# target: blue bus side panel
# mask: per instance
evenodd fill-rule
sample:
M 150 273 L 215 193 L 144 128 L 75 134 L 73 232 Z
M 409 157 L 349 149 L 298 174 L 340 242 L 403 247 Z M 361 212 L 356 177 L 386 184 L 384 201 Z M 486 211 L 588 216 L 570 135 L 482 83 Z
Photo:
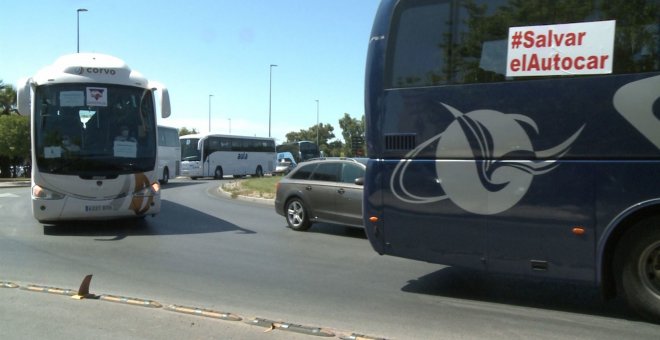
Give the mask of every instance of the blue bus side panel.
M 364 194 L 382 198 L 381 252 L 392 255 L 472 268 L 485 268 L 496 272 L 519 273 L 592 281 L 595 276 L 597 240 L 611 221 L 624 210 L 640 202 L 660 198 L 660 187 L 655 179 L 660 171 L 658 148 L 614 107 L 614 94 L 623 86 L 645 78 L 649 74 L 525 81 L 507 83 L 435 87 L 385 91 L 381 98 L 369 104 L 384 111 L 381 115 L 369 117 L 370 158 L 376 159 L 378 180 L 368 179 Z M 415 148 L 401 149 L 386 139 L 414 136 Z M 547 270 L 533 271 L 531 261 L 547 262 Z M 574 227 L 583 227 L 587 232 L 582 236 L 571 233 Z M 374 211 L 366 196 L 365 213 Z

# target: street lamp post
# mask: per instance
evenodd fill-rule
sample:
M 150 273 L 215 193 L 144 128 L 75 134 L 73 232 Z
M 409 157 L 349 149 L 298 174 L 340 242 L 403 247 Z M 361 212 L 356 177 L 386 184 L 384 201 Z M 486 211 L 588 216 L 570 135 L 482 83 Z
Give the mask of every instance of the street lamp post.
M 229 134 L 231 134 L 231 118 L 228 118 L 229 128 Z
M 277 67 L 279 65 L 271 64 L 270 63 L 270 67 L 269 86 L 269 130 L 268 135 L 270 139 L 271 135 L 271 111 L 272 93 L 272 69 L 273 67 Z
M 316 143 L 318 147 L 319 145 L 319 101 L 320 100 L 316 99 L 317 107 L 317 118 L 316 139 Z
M 211 98 L 214 96 L 211 94 L 209 94 L 209 117 L 208 128 L 209 134 L 211 131 Z
M 88 10 L 83 8 L 79 8 L 78 10 L 77 8 L 77 53 L 79 53 L 79 16 L 80 12 L 87 12 Z

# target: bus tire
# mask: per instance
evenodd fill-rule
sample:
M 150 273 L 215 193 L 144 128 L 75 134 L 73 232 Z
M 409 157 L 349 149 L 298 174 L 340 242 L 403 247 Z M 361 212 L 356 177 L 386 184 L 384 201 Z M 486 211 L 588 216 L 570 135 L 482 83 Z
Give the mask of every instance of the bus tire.
M 258 166 L 257 167 L 255 171 L 254 177 L 256 177 L 260 178 L 264 176 L 263 170 L 261 166 L 260 165 Z
M 223 171 L 221 167 L 216 167 L 214 173 L 214 179 L 223 179 Z
M 303 202 L 298 198 L 293 198 L 287 201 L 285 208 L 286 216 L 287 223 L 290 228 L 296 231 L 304 231 L 309 229 L 311 225 L 308 214 Z
M 168 183 L 169 179 L 169 172 L 167 167 L 165 167 L 163 171 L 163 175 L 161 180 L 159 180 L 160 184 L 164 185 Z
M 660 319 L 660 218 L 653 218 L 642 221 L 628 231 L 620 242 L 615 255 L 615 270 L 617 274 L 617 283 L 630 307 L 645 319 L 658 323 Z

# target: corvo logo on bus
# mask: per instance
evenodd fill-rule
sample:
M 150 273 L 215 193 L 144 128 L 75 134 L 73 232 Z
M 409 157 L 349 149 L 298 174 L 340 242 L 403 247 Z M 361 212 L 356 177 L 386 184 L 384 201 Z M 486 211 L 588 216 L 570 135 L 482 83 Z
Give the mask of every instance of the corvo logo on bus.
M 115 75 L 116 74 L 116 70 L 107 68 L 94 68 L 90 67 L 86 68 L 80 67 L 77 71 L 78 74 L 88 73 L 93 74 L 111 75 Z
M 248 153 L 242 152 L 244 153 L 239 153 L 237 157 L 237 159 L 244 159 L 244 160 L 248 159 Z
M 455 118 L 443 132 L 429 139 L 407 154 L 406 159 L 414 158 L 423 150 L 436 143 L 436 156 L 440 159 L 450 159 L 457 154 L 464 154 L 466 150 L 474 150 L 474 158 L 466 160 L 439 161 L 435 163 L 436 182 L 444 194 L 433 196 L 413 193 L 406 185 L 405 174 L 411 162 L 405 160 L 398 163 L 390 180 L 390 186 L 393 193 L 397 198 L 405 202 L 416 204 L 432 203 L 448 199 L 461 208 L 475 214 L 490 215 L 502 212 L 516 205 L 528 191 L 534 176 L 548 173 L 560 165 L 555 161 L 564 156 L 584 129 L 585 125 L 581 127 L 567 139 L 555 147 L 540 151 L 535 150 L 523 124 L 532 128 L 535 132 L 539 133 L 536 123 L 529 117 L 518 114 L 506 114 L 498 111 L 484 109 L 463 113 L 447 104 L 442 104 Z M 525 160 L 506 160 L 508 155 L 524 155 Z

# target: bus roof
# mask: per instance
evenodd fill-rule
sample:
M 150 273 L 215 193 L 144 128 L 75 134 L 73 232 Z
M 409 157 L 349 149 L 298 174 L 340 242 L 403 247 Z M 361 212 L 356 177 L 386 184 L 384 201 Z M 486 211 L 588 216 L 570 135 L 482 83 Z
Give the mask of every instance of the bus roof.
M 220 134 L 214 133 L 202 133 L 200 134 L 190 134 L 182 136 L 180 136 L 180 139 L 190 139 L 194 138 L 199 139 L 210 137 L 224 137 L 228 138 L 251 139 L 274 140 L 274 138 L 266 137 L 247 136 L 235 135 Z
M 113 56 L 95 53 L 79 53 L 66 55 L 59 58 L 52 64 L 40 70 L 32 77 L 32 81 L 37 85 L 42 85 L 52 83 L 103 83 L 141 87 L 148 88 L 149 84 L 146 78 L 138 72 L 133 70 L 122 60 Z

